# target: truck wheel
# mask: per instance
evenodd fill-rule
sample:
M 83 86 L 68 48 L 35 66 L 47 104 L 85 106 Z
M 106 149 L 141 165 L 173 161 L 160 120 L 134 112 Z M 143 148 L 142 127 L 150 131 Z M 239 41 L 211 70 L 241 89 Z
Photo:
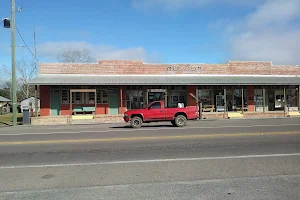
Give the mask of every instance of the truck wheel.
M 139 117 L 133 117 L 131 121 L 131 124 L 132 128 L 140 128 L 141 127 L 143 122 L 141 118 Z
M 183 115 L 178 115 L 177 117 L 176 115 L 174 122 L 175 120 L 175 124 L 177 127 L 181 127 L 186 126 L 187 122 L 187 120 L 185 116 Z
M 172 120 L 171 123 L 174 127 L 175 125 L 176 127 L 175 120 Z

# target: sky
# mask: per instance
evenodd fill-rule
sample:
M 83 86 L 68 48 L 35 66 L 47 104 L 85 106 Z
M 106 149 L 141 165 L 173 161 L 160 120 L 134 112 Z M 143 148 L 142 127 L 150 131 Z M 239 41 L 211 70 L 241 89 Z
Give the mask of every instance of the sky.
M 36 32 L 37 58 L 39 62 L 56 62 L 56 55 L 66 48 L 89 49 L 94 60 L 100 59 L 126 59 L 141 60 L 145 63 L 226 63 L 230 60 L 249 61 L 271 61 L 275 64 L 300 65 L 300 0 L 83 0 L 53 0 L 49 1 L 33 0 L 16 0 L 16 8 L 21 7 L 22 11 L 16 13 L 16 26 L 29 48 L 33 53 L 33 31 L 35 26 Z M 0 65 L 11 66 L 11 30 L 0 27 Z M 16 58 L 34 59 L 31 52 L 26 48 L 17 31 L 16 34 Z M 11 10 L 11 0 L 1 0 L 0 18 L 9 17 Z

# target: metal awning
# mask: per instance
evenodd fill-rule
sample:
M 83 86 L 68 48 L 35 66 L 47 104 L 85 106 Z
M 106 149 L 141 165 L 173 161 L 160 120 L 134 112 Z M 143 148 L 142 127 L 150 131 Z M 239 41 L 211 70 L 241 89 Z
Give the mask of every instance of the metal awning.
M 300 76 L 283 76 L 261 75 L 97 75 L 75 74 L 41 74 L 29 82 L 30 85 L 300 85 Z

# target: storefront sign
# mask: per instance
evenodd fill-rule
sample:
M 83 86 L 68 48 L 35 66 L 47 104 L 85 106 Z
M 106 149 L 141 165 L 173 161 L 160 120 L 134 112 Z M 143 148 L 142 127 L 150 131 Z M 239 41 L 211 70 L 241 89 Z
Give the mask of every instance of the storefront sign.
M 192 66 L 171 66 L 167 67 L 167 71 L 172 71 L 187 72 L 199 72 L 203 69 L 202 68 L 201 66 L 194 66 L 190 65 Z
M 149 89 L 146 91 L 151 92 L 165 92 L 167 90 L 163 89 Z

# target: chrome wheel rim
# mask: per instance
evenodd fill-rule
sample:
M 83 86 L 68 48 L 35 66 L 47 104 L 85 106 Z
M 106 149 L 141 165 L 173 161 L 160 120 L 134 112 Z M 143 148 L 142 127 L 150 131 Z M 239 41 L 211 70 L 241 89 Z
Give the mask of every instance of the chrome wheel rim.
M 177 123 L 180 125 L 184 125 L 185 121 L 183 117 L 179 117 L 181 118 L 178 118 Z
M 134 126 L 136 126 L 140 125 L 140 121 L 138 120 L 134 120 L 133 123 Z

